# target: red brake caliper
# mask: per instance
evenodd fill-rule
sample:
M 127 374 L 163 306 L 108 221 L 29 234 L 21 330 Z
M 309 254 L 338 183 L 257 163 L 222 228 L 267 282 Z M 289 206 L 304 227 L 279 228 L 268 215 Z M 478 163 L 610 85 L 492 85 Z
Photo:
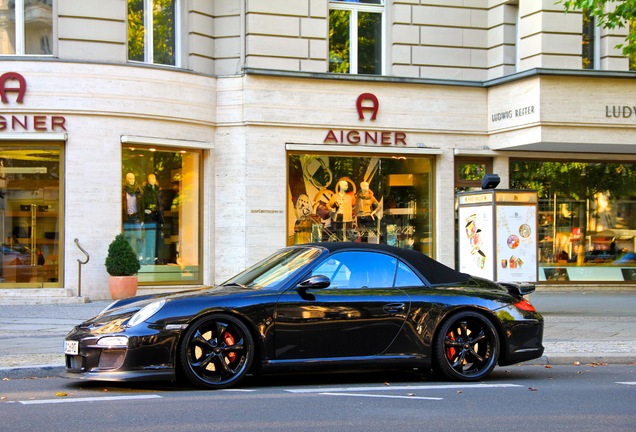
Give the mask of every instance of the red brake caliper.
M 452 361 L 456 353 L 456 349 L 454 347 L 450 347 L 446 349 L 447 353 L 447 356 L 448 360 Z M 447 338 L 454 341 L 455 339 L 452 331 L 451 333 L 447 334 Z
M 226 332 L 224 339 L 225 342 L 227 346 L 231 346 L 235 344 L 235 340 L 231 334 Z M 236 357 L 236 353 L 232 352 L 229 352 L 227 356 L 231 363 L 232 362 L 234 361 Z

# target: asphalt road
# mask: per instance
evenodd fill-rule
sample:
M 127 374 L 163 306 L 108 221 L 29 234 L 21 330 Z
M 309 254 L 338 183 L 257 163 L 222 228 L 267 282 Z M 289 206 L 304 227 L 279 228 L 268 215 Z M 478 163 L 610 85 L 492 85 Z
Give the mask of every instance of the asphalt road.
M 0 431 L 14 432 L 31 431 L 117 431 L 122 432 L 161 431 L 318 431 L 322 432 L 391 431 L 444 431 L 455 430 L 482 431 L 563 431 L 567 432 L 634 431 L 636 423 L 636 366 L 532 366 L 524 365 L 496 369 L 490 379 L 481 383 L 455 383 L 424 380 L 412 373 L 289 375 L 285 376 L 249 378 L 238 388 L 224 391 L 200 391 L 164 384 L 117 385 L 50 378 L 8 380 L 0 383 Z

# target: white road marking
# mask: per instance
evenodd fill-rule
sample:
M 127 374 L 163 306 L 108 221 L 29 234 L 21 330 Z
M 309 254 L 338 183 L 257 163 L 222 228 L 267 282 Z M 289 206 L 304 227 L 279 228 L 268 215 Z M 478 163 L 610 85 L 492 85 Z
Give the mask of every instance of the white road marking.
M 406 386 L 394 386 L 390 385 L 369 387 L 358 387 L 324 388 L 289 389 L 284 390 L 291 393 L 323 393 L 375 391 L 402 391 L 425 390 L 450 389 L 492 388 L 505 388 L 522 387 L 521 385 L 509 384 L 449 384 L 445 385 L 428 385 Z
M 233 389 L 229 388 L 231 389 L 223 389 L 219 391 L 226 392 L 254 392 L 257 390 L 247 389 Z
M 34 400 L 19 401 L 20 403 L 25 405 L 46 404 L 66 403 L 89 402 L 115 401 L 120 400 L 150 399 L 163 398 L 159 395 L 152 395 L 142 395 L 120 396 L 86 397 L 88 398 L 68 398 L 62 397 L 54 399 Z
M 370 398 L 386 398 L 405 399 L 428 400 L 443 400 L 443 398 L 433 397 L 406 396 L 379 395 L 367 394 L 346 393 L 334 392 L 327 392 L 325 393 L 319 393 L 320 395 L 339 396 L 365 397 Z
M 616 382 L 616 384 L 629 385 L 636 385 L 636 382 Z

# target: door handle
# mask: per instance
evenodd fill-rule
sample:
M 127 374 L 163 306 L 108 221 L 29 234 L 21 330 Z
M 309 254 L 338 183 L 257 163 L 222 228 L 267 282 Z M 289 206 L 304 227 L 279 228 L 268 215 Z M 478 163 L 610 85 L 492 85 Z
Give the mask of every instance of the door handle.
M 383 310 L 388 313 L 396 314 L 404 311 L 405 309 L 405 304 L 403 303 L 391 303 L 383 306 Z

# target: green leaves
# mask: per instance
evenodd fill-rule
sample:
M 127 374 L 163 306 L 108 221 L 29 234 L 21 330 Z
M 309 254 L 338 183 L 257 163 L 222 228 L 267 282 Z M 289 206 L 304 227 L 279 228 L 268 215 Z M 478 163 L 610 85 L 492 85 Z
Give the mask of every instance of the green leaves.
M 608 29 L 621 28 L 628 27 L 628 34 L 625 39 L 625 43 L 617 45 L 616 48 L 621 49 L 625 56 L 636 55 L 636 0 L 558 0 L 555 4 L 562 4 L 566 12 L 570 12 L 576 10 L 587 10 L 591 16 L 596 17 L 598 26 Z
M 107 257 L 105 261 L 106 271 L 112 276 L 131 276 L 136 275 L 140 268 L 140 264 L 136 255 L 130 244 L 123 234 L 118 234 L 110 245 L 109 245 Z

